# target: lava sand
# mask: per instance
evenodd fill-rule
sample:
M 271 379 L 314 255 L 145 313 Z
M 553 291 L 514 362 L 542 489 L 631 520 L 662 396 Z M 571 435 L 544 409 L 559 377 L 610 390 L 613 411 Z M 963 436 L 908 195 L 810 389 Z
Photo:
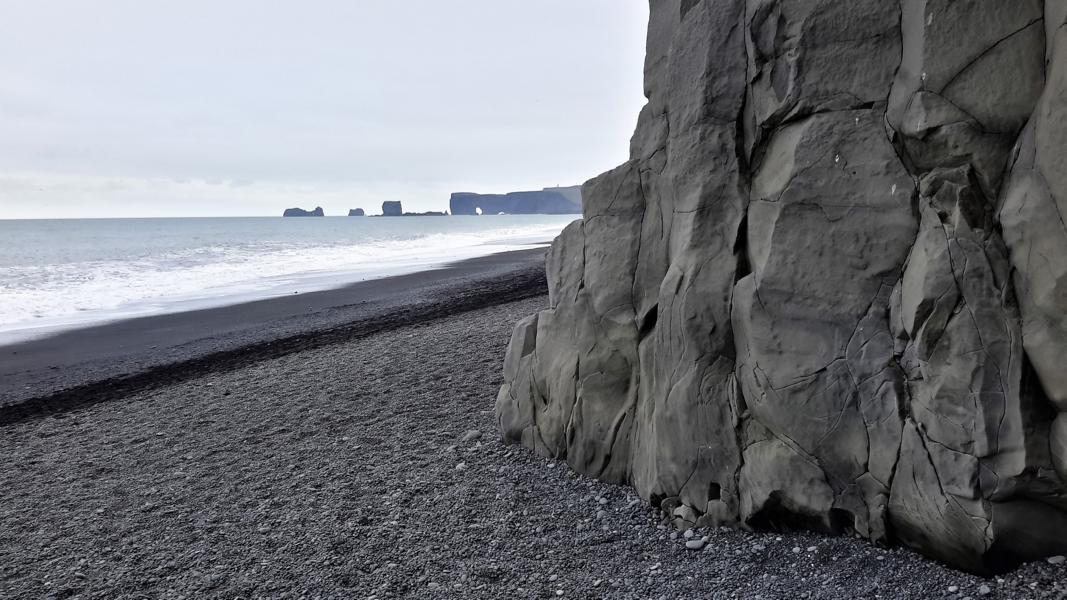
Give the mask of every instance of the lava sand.
M 541 296 L 430 320 L 149 388 L 57 412 L 32 414 L 0 426 L 0 598 L 25 598 L 975 598 L 1063 597 L 1067 592 L 1067 566 L 1035 563 L 998 579 L 985 580 L 945 568 L 903 549 L 883 549 L 855 539 L 723 530 L 694 532 L 708 543 L 691 551 L 631 489 L 603 484 L 499 441 L 492 407 L 501 378 L 502 358 L 514 322 L 546 305 Z

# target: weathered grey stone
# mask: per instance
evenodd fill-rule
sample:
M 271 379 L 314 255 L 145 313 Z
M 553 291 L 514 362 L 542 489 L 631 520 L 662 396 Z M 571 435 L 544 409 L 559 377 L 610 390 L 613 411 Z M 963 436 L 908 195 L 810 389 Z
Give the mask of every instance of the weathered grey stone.
M 900 46 L 899 6 L 880 0 L 857 0 L 846 3 L 830 3 L 808 0 L 783 2 L 778 0 L 751 0 L 747 6 L 750 109 L 757 129 L 766 130 L 799 116 L 833 110 L 842 110 L 883 103 L 899 62 Z
M 738 499 L 736 485 L 741 450 L 734 436 L 739 398 L 733 375 L 732 346 L 728 339 L 731 293 L 737 262 L 734 250 L 748 199 L 742 194 L 736 124 L 741 115 L 745 91 L 746 61 L 741 25 L 745 16 L 743 1 L 715 3 L 682 3 L 686 9 L 676 29 L 667 76 L 670 132 L 661 162 L 654 157 L 643 172 L 648 201 L 639 243 L 641 249 L 633 294 L 639 317 L 639 386 L 631 480 L 645 497 L 679 496 L 684 503 L 695 508 L 707 524 L 736 521 Z
M 763 163 L 753 178 L 748 234 L 752 275 L 741 281 L 735 294 L 733 326 L 738 350 L 737 371 L 751 414 L 780 438 L 821 466 L 837 497 L 836 507 L 850 516 L 859 532 L 879 539 L 885 536 L 884 506 L 899 441 L 900 421 L 896 414 L 867 417 L 881 403 L 897 406 L 896 395 L 903 390 L 903 376 L 893 363 L 893 344 L 884 307 L 915 235 L 916 225 L 911 206 L 912 182 L 884 135 L 878 112 L 864 110 L 827 112 L 781 128 L 769 144 Z M 869 464 L 881 466 L 880 473 L 867 476 Z M 782 478 L 792 477 L 787 466 L 780 467 Z
M 996 0 L 901 0 L 901 29 L 903 37 L 903 56 L 889 102 L 888 115 L 890 123 L 897 128 L 914 95 L 921 91 L 940 95 L 977 120 L 986 131 L 1016 132 L 1029 117 L 1035 97 L 1040 94 L 1044 76 L 1041 50 L 1044 46 L 1043 16 L 1044 8 L 1042 0 L 1023 0 L 1007 3 Z
M 1050 448 L 1051 458 L 1054 467 L 1061 478 L 1067 479 L 1067 413 L 1060 412 L 1056 417 L 1050 433 Z
M 1011 294 L 1007 252 L 994 233 L 992 211 L 970 167 L 937 170 L 923 178 L 920 188 L 921 231 L 902 277 L 900 314 L 892 318 L 898 338 L 906 341 L 902 362 L 909 376 L 911 442 L 901 454 L 891 501 L 891 520 L 902 541 L 960 565 L 970 559 L 969 568 L 982 569 L 982 557 L 992 549 L 992 509 L 987 500 L 1009 496 L 1028 465 L 1021 390 L 1022 354 L 1018 312 Z M 950 544 L 929 548 L 929 523 L 938 519 L 948 505 L 961 506 L 971 522 L 985 525 L 963 531 L 952 525 L 945 534 L 955 536 Z M 939 488 L 932 502 L 930 492 L 900 479 L 899 469 L 934 476 Z
M 592 476 L 632 485 L 680 528 L 726 524 L 860 534 L 874 540 L 903 543 L 962 568 L 984 572 L 1067 551 L 1067 347 L 1067 99 L 1067 28 L 1067 1 L 928 0 L 832 2 L 812 0 L 655 0 L 651 6 L 644 88 L 649 102 L 639 116 L 628 163 L 585 184 L 584 220 L 565 229 L 548 255 L 549 308 L 518 324 L 507 354 L 497 413 L 504 436 Z
M 1057 31 L 1063 24 L 1067 23 L 1067 0 L 1045 0 L 1045 11 L 1044 20 L 1047 52 L 1046 60 L 1050 62 L 1053 53 Z
M 741 471 L 740 483 L 741 493 L 741 516 L 745 521 L 762 526 L 774 526 L 777 519 L 784 519 L 786 524 L 802 520 L 809 527 L 830 531 L 834 528 L 830 518 L 834 502 L 834 492 L 827 481 L 824 473 L 809 456 L 772 437 L 752 444 L 744 450 L 744 466 Z
M 1044 83 L 1044 63 L 1041 50 L 1044 46 L 1043 7 L 1042 0 L 1023 0 L 1007 3 L 990 0 L 905 0 L 901 2 L 902 59 L 889 95 L 887 123 L 899 136 L 903 153 L 918 175 L 942 167 L 970 163 L 975 169 L 988 197 L 995 197 L 1000 185 L 1005 161 L 1017 133 L 1029 118 Z
M 1063 361 L 1067 347 L 1067 259 L 1067 228 L 1063 217 L 1067 212 L 1067 170 L 1064 163 L 1064 154 L 1067 149 L 1067 69 L 1067 25 L 1058 30 L 1049 70 L 1049 81 L 1029 126 L 1020 139 L 1009 181 L 1001 202 L 1000 217 L 1005 241 L 1011 249 L 1012 264 L 1015 268 L 1015 282 L 1023 314 L 1023 328 L 1027 354 L 1041 378 L 1046 393 L 1061 411 L 1067 411 L 1067 373 Z
M 1062 483 L 1067 477 L 1067 372 L 1064 365 L 1067 348 L 1067 256 L 1067 227 L 1063 218 L 1067 210 L 1067 175 L 1063 159 L 1067 148 L 1067 24 L 1063 24 L 1067 10 L 1067 2 L 1048 2 L 1046 14 L 1061 25 L 1048 30 L 1054 33 L 1049 44 L 1048 80 L 1030 122 L 1016 146 L 1010 173 L 1000 201 L 999 218 L 1004 240 L 1009 248 L 1015 291 L 1020 304 L 1022 341 L 1026 359 L 1040 380 L 1040 398 L 1046 398 L 1059 414 L 1054 417 L 1046 413 L 1039 415 L 1053 421 L 1047 432 L 1047 443 L 1040 438 L 1045 429 L 1036 429 L 1027 447 L 1028 469 L 1037 474 L 1028 484 L 1039 489 L 1042 498 L 1049 498 L 1062 505 Z M 1059 477 L 1041 476 L 1052 469 Z M 1031 410 L 1041 410 L 1045 407 L 1038 401 Z M 1064 535 L 1060 529 L 1052 529 L 1052 535 Z M 1049 553 L 1063 552 L 1058 548 L 1050 548 Z

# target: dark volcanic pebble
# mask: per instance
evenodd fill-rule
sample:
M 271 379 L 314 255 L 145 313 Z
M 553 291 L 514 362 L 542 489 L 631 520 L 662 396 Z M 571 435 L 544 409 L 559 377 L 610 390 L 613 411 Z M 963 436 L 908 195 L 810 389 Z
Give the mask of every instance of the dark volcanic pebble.
M 855 539 L 718 530 L 696 531 L 690 539 L 708 538 L 702 550 L 689 550 L 631 490 L 577 476 L 565 466 L 498 442 L 492 406 L 501 378 L 501 358 L 514 321 L 544 306 L 544 298 L 507 304 L 271 360 L 59 414 L 15 422 L 0 429 L 0 598 L 805 598 L 1052 598 L 1067 595 L 1066 565 L 1033 564 L 998 579 L 986 580 L 947 569 L 902 549 L 881 549 Z

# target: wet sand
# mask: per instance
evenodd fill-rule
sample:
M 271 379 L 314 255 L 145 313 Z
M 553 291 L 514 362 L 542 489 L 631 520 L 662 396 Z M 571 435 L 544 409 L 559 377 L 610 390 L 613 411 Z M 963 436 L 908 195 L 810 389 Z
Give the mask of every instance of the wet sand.
M 0 347 L 0 422 L 43 410 L 53 411 L 96 400 L 102 393 L 111 397 L 221 369 L 226 369 L 399 326 L 545 293 L 544 248 L 534 248 L 462 261 L 440 269 L 356 283 L 339 289 L 294 295 L 217 308 L 133 319 L 66 332 L 47 338 Z

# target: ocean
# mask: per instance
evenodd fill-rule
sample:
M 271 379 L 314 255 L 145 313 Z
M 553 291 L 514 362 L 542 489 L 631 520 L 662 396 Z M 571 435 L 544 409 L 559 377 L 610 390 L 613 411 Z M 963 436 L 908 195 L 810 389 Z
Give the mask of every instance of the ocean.
M 0 220 L 0 343 L 11 343 L 63 330 L 134 317 L 211 307 L 283 295 L 335 288 L 357 281 L 431 269 L 458 260 L 545 244 L 578 216 L 533 215 L 376 218 L 362 217 L 286 218 L 275 217 L 235 218 L 35 220 Z

